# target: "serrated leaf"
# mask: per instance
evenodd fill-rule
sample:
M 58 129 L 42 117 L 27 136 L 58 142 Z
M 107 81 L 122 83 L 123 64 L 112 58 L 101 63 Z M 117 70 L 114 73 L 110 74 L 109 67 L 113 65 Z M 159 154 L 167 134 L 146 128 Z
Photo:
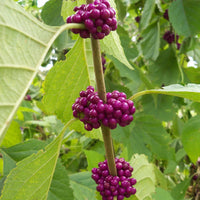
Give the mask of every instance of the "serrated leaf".
M 157 22 L 153 24 L 146 28 L 142 34 L 142 38 L 141 45 L 143 53 L 145 59 L 149 59 L 156 60 L 159 54 L 160 40 L 160 29 L 159 22 Z
M 62 141 L 63 133 L 62 133 L 52 142 L 45 148 L 45 151 L 40 151 L 36 154 L 33 154 L 25 159 L 17 163 L 17 167 L 12 170 L 5 181 L 5 185 L 3 189 L 2 194 L 0 199 L 4 200 L 23 199 L 30 200 L 28 199 L 35 200 L 45 200 L 47 197 L 49 189 L 55 169 Z
M 173 159 L 175 155 L 172 149 L 170 149 L 169 144 L 171 143 L 171 139 L 170 137 L 165 130 L 161 123 L 161 121 L 150 115 L 146 115 L 138 117 L 135 120 L 135 126 L 133 130 L 133 131 L 136 134 L 140 135 L 144 144 L 148 145 L 153 153 L 159 158 L 168 160 L 169 159 Z
M 64 122 L 68 122 L 69 120 L 73 118 L 72 109 L 72 105 L 75 101 L 79 94 L 81 90 L 86 90 L 87 86 L 91 85 L 95 86 L 95 79 L 92 61 L 92 55 L 89 41 L 83 39 L 79 37 L 79 38 L 73 48 L 67 53 L 66 60 L 64 61 L 57 62 L 54 66 L 48 73 L 45 80 L 44 84 L 44 88 L 45 94 L 42 101 L 43 102 L 44 110 L 49 114 L 56 114 L 58 118 Z M 87 136 L 101 139 L 102 137 L 99 129 L 95 129 L 89 132 L 84 129 L 84 124 L 78 120 L 78 121 L 74 122 L 70 127 L 78 132 L 87 133 Z
M 132 96 L 130 99 L 133 100 L 135 98 L 144 94 L 162 94 L 174 96 L 185 98 L 195 101 L 200 102 L 200 85 L 198 84 L 188 84 L 184 86 L 183 86 L 179 84 L 173 84 L 168 86 L 167 86 L 162 89 L 148 90 L 137 94 Z
M 155 200 L 159 200 L 163 199 L 167 200 L 175 200 L 175 199 L 173 199 L 173 198 L 169 192 L 163 189 L 158 187 L 159 188 L 156 188 L 155 194 L 152 195 L 153 199 Z M 179 200 L 177 198 L 176 200 Z
M 74 192 L 75 200 L 96 200 L 95 195 L 96 197 L 96 184 L 92 178 L 91 177 L 91 172 L 80 172 L 82 173 L 77 173 L 69 176 L 70 178 L 70 183 L 72 188 Z
M 70 187 L 69 183 L 69 179 L 68 174 L 65 168 L 62 164 L 60 160 L 58 160 L 55 170 L 55 172 L 53 176 L 52 183 L 49 191 L 47 200 L 65 200 L 69 199 L 72 200 L 74 199 L 72 190 Z
M 149 68 L 149 76 L 153 83 L 154 84 L 157 86 L 161 87 L 162 84 L 166 85 L 173 84 L 177 83 L 179 81 L 177 81 L 180 75 L 179 76 L 179 71 L 178 67 L 177 58 L 175 53 L 172 47 L 171 47 L 167 49 L 163 51 L 162 51 L 154 63 L 151 64 Z
M 176 32 L 181 35 L 188 36 L 195 35 L 195 34 L 200 32 L 200 23 L 199 25 L 200 17 L 199 13 L 200 11 L 200 1 L 196 0 L 189 0 L 191 1 L 185 0 L 178 0 L 172 2 L 169 8 L 169 18 Z M 183 25 L 184 23 L 184 27 Z
M 189 179 L 185 179 L 185 180 L 178 184 L 172 189 L 171 194 L 174 199 L 175 200 L 183 200 L 185 196 L 185 194 L 190 184 L 191 180 L 190 177 Z
M 134 169 L 133 174 L 132 172 L 132 177 L 134 177 L 137 181 L 136 185 L 133 187 L 135 187 L 137 191 L 135 195 L 139 200 L 152 200 L 151 195 L 154 191 L 155 193 L 156 178 L 154 172 L 154 167 L 152 163 L 151 165 L 148 161 L 147 157 L 144 155 L 139 155 L 137 154 L 133 156 L 129 162 L 130 164 Z
M 155 5 L 155 0 L 148 0 L 147 2 L 146 0 L 144 7 L 140 23 L 140 29 L 143 30 L 149 25 L 152 15 L 154 11 Z
M 147 95 L 142 97 L 142 103 L 144 111 L 142 111 L 146 114 L 152 115 L 156 118 L 160 120 L 167 121 L 173 120 L 172 119 L 175 114 L 175 110 L 176 111 L 173 105 L 173 103 L 174 97 L 170 96 L 160 95 L 155 95 L 155 97 L 154 97 L 151 95 Z
M 128 60 L 134 60 L 138 57 L 139 53 L 136 45 L 131 39 L 130 37 L 129 39 L 129 34 L 122 26 L 118 25 L 117 30 L 117 32 L 120 38 L 121 44 L 124 50 L 124 52 Z
M 199 143 L 200 139 L 200 117 L 198 114 L 197 116 L 192 118 L 187 122 L 185 124 L 183 128 L 182 134 L 181 136 L 181 140 L 183 144 L 183 146 L 186 152 L 190 158 L 193 163 L 196 163 L 197 160 L 200 155 L 200 147 Z
M 84 153 L 86 154 L 88 166 L 87 168 L 89 172 L 90 170 L 91 172 L 92 168 L 94 168 L 98 167 L 98 163 L 104 161 L 105 159 L 105 157 L 101 154 L 95 151 L 89 150 L 84 150 Z
M 3 175 L 6 176 L 8 175 L 11 170 L 15 167 L 16 167 L 16 161 L 11 158 L 7 153 L 2 150 L 1 151 L 3 158 Z
M 1 43 L 0 54 L 0 118 L 0 144 L 4 136 L 5 132 L 9 125 L 16 111 L 23 99 L 37 72 L 49 49 L 56 38 L 61 32 L 70 25 L 66 25 L 59 27 L 51 27 L 44 24 L 40 22 L 30 14 L 26 13 L 21 7 L 11 0 L 1 0 L 0 3 L 0 39 Z
M 100 42 L 102 51 L 106 52 L 105 53 L 110 55 L 116 58 L 122 62 L 125 66 L 131 69 L 133 69 L 133 68 L 128 61 L 125 55 L 123 48 L 122 48 L 120 40 L 118 35 L 116 31 L 112 32 L 102 40 Z
M 18 162 L 34 153 L 38 153 L 36 152 L 44 148 L 48 143 L 46 142 L 34 139 L 32 139 L 27 141 L 26 141 L 23 143 L 18 144 L 14 146 L 7 148 L 2 148 L 3 151 L 8 155 L 16 162 Z

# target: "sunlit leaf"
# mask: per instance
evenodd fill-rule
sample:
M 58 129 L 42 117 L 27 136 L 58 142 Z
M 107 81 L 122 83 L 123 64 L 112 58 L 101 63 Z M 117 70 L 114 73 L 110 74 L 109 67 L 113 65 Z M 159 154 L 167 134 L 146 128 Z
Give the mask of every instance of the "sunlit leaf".
M 23 199 L 36 199 L 45 200 L 47 197 L 49 189 L 52 179 L 57 161 L 60 150 L 60 148 L 62 141 L 63 134 L 60 134 L 55 140 L 46 147 L 44 151 L 40 151 L 36 154 L 33 154 L 25 159 L 17 163 L 17 167 L 12 170 L 9 174 L 5 182 L 1 197 L 0 199 L 4 200 Z

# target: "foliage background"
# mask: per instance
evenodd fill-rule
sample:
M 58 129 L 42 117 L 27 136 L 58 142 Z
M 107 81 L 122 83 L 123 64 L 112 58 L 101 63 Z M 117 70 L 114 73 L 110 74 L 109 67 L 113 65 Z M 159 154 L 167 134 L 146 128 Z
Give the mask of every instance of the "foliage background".
M 93 71 L 92 54 L 89 40 L 84 40 L 67 30 L 63 31 L 66 17 L 72 14 L 73 7 L 85 2 L 81 1 L 50 0 L 41 8 L 37 8 L 37 0 L 1 0 L 0 5 L 0 119 L 1 149 L 0 169 L 1 177 L 0 183 L 1 193 L 1 199 L 42 199 L 55 200 L 74 199 L 83 200 L 88 199 L 95 200 L 100 198 L 95 191 L 95 184 L 91 178 L 90 170 L 100 161 L 104 160 L 104 147 L 100 131 L 86 132 L 81 123 L 77 122 L 72 124 L 65 132 L 61 131 L 64 126 L 72 117 L 71 106 L 81 90 L 85 89 L 90 84 L 95 86 L 95 80 Z M 102 53 L 106 54 L 106 62 L 105 80 L 107 92 L 115 90 L 123 91 L 134 100 L 137 111 L 132 124 L 124 128 L 119 127 L 112 131 L 116 156 L 123 157 L 130 162 L 134 169 L 133 177 L 138 180 L 136 195 L 130 199 L 146 200 L 151 199 L 179 200 L 188 199 L 200 199 L 199 166 L 197 161 L 200 156 L 200 115 L 200 85 L 200 43 L 199 39 L 200 25 L 200 3 L 196 0 L 178 0 L 174 1 L 166 0 L 118 0 L 110 2 L 117 9 L 118 23 L 117 31 L 104 39 L 101 43 Z M 175 35 L 179 35 L 179 40 L 169 44 L 163 39 L 164 33 L 169 30 L 173 31 Z M 169 12 L 169 21 L 163 18 L 163 14 L 167 8 Z M 143 95 L 138 92 L 149 90 L 149 95 Z M 190 59 L 195 60 L 195 66 L 190 66 Z M 139 24 L 135 20 L 135 16 L 141 16 Z M 181 49 L 177 49 L 176 42 L 181 43 Z M 53 65 L 52 70 L 48 70 L 49 65 Z

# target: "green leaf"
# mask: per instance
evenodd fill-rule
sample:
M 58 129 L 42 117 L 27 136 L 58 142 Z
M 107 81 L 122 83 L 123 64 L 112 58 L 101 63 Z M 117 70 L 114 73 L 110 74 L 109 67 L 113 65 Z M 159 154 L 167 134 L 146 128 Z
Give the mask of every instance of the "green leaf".
M 117 32 L 120 38 L 121 44 L 124 50 L 124 52 L 128 60 L 133 60 L 137 58 L 139 54 L 136 44 L 134 43 L 133 42 L 129 36 L 129 34 L 122 26 L 118 25 L 117 30 Z M 117 59 L 116 57 L 115 59 Z
M 142 38 L 141 45 L 143 53 L 145 59 L 149 59 L 156 60 L 159 54 L 160 40 L 160 29 L 159 22 L 157 22 L 147 27 L 142 34 Z
M 177 81 L 180 75 L 179 76 L 179 72 L 178 65 L 176 55 L 172 47 L 169 48 L 161 52 L 159 56 L 155 62 L 150 65 L 149 70 L 149 76 L 153 83 L 158 86 L 161 87 L 162 84 L 167 85 L 176 83 L 179 81 Z
M 98 163 L 104 161 L 105 159 L 104 155 L 101 154 L 95 151 L 89 150 L 84 150 L 85 155 L 86 154 L 88 165 L 87 170 L 89 171 L 93 170 L 91 169 L 94 168 L 98 167 Z
M 142 97 L 142 103 L 144 111 L 142 111 L 146 114 L 152 115 L 156 118 L 164 121 L 168 121 L 172 120 L 172 119 L 175 114 L 175 110 L 176 110 L 173 105 L 173 103 L 174 97 L 170 96 L 160 95 L 155 95 L 154 97 L 151 95 L 147 95 Z
M 2 148 L 2 150 L 16 162 L 18 162 L 29 156 L 34 153 L 38 153 L 36 152 L 44 148 L 47 144 L 48 143 L 43 141 L 32 139 L 27 141 L 26 141 L 23 143 L 18 144 L 14 146 L 7 148 Z
M 92 56 L 90 45 L 89 41 L 83 39 L 79 37 L 79 38 L 73 48 L 67 53 L 66 60 L 64 61 L 57 62 L 54 66 L 48 73 L 45 80 L 44 84 L 44 88 L 45 94 L 42 101 L 44 107 L 44 111 L 48 114 L 55 114 L 60 119 L 64 122 L 68 122 L 69 120 L 73 118 L 72 109 L 72 105 L 75 101 L 79 94 L 81 90 L 86 90 L 87 86 L 91 85 L 95 86 L 95 79 L 93 67 Z M 84 129 L 84 124 L 78 120 L 71 125 L 71 129 L 74 129 L 79 132 L 86 133 L 88 137 L 98 138 L 101 139 L 102 137 L 99 129 L 95 129 L 89 132 Z
M 49 191 L 47 200 L 65 200 L 69 199 L 72 200 L 74 199 L 72 189 L 70 188 L 69 179 L 67 172 L 64 166 L 62 165 L 60 160 L 58 160 L 55 170 L 55 172 L 53 176 L 52 183 Z
M 175 96 L 189 99 L 195 101 L 200 102 L 200 85 L 198 84 L 188 84 L 185 86 L 184 86 L 177 84 L 174 84 L 167 86 L 162 89 L 158 89 L 143 91 L 136 94 L 129 98 L 132 100 L 142 95 L 147 94 L 162 94 Z
M 149 25 L 152 15 L 154 11 L 155 5 L 155 0 L 149 0 L 145 2 L 144 8 L 141 19 L 140 24 L 140 29 L 143 30 Z
M 184 72 L 185 72 L 190 81 L 190 82 L 198 84 L 200 84 L 200 78 L 199 80 L 200 74 L 200 68 L 188 67 L 189 68 L 184 68 Z
M 44 5 L 41 14 L 42 20 L 48 25 L 55 26 L 59 26 L 65 24 L 65 23 L 61 15 L 61 11 L 62 5 L 63 0 L 50 0 Z M 66 31 L 65 31 L 55 40 L 54 45 L 58 50 L 61 50 L 68 47 L 72 42 L 69 38 L 68 36 L 68 32 Z
M 77 173 L 69 176 L 70 178 L 70 183 L 72 188 L 74 192 L 75 200 L 96 200 L 95 195 L 96 197 L 96 184 L 92 178 L 91 177 L 91 172 L 80 172 L 82 173 Z
M 135 119 L 133 125 L 129 125 L 129 126 L 123 128 L 118 126 L 115 130 L 112 130 L 112 135 L 114 139 L 118 142 L 122 143 L 125 147 L 127 147 L 128 154 L 128 158 L 132 158 L 131 157 L 134 153 L 145 154 L 151 158 L 152 154 L 159 159 L 167 159 L 165 160 L 171 159 L 173 160 L 175 156 L 172 148 L 169 147 L 170 143 L 171 143 L 171 139 L 167 133 L 162 125 L 161 121 L 150 115 L 146 115 L 138 116 L 136 114 Z
M 61 134 L 45 148 L 45 151 L 40 151 L 36 154 L 33 154 L 25 159 L 17 163 L 17 167 L 12 170 L 6 179 L 2 194 L 0 199 L 4 200 L 23 199 L 35 199 L 46 200 L 50 186 L 55 169 L 59 153 L 62 140 L 63 134 Z
M 132 172 L 132 177 L 136 179 L 137 181 L 136 185 L 133 187 L 135 187 L 137 191 L 135 195 L 139 200 L 152 200 L 151 195 L 154 191 L 155 192 L 156 179 L 154 171 L 154 166 L 148 162 L 148 160 L 146 156 L 145 155 L 141 155 L 135 154 L 131 159 L 129 163 L 134 169 L 133 174 Z
M 169 18 L 176 32 L 181 35 L 188 36 L 194 35 L 200 32 L 200 23 L 199 25 L 200 17 L 199 13 L 200 11 L 200 2 L 197 0 L 189 0 L 191 1 L 185 0 L 177 0 L 172 2 L 169 8 Z
M 133 68 L 128 61 L 126 57 L 123 49 L 121 45 L 121 42 L 118 35 L 116 31 L 112 32 L 102 40 L 100 42 L 102 51 L 103 51 L 107 54 L 111 55 L 119 60 L 127 67 L 131 69 L 133 69 Z
M 126 11 L 126 7 L 125 3 L 121 0 L 115 0 L 115 2 L 117 9 L 118 12 L 117 13 L 118 19 L 121 21 L 123 21 L 125 17 L 127 12 Z
M 14 145 L 19 143 L 22 142 L 22 136 L 19 124 L 17 122 L 13 121 L 12 122 L 6 133 L 6 134 L 2 142 L 1 147 L 7 147 L 14 146 Z
M 11 158 L 7 153 L 2 150 L 1 151 L 3 158 L 3 175 L 6 176 L 9 174 L 12 169 L 16 167 L 16 161 Z
M 149 156 L 149 158 L 152 154 L 145 144 L 143 138 L 139 132 L 140 131 L 137 131 L 133 125 L 130 125 L 126 127 L 122 127 L 118 126 L 116 129 L 112 130 L 111 129 L 113 139 L 118 142 L 122 144 L 127 150 L 126 154 L 129 160 L 132 156 L 134 153 L 144 154 Z
M 51 0 L 49 1 L 43 6 L 41 14 L 42 19 L 46 24 L 54 26 L 61 25 L 65 24 L 64 23 L 64 21 L 61 15 L 60 16 L 62 4 L 62 0 Z
M 190 184 L 191 180 L 192 179 L 185 179 L 185 180 L 178 184 L 172 189 L 171 193 L 172 197 L 176 200 L 183 200 L 185 196 L 185 194 Z
M 167 180 L 164 175 L 158 168 L 158 167 L 154 165 L 154 171 L 156 178 L 156 186 L 160 187 L 167 190 L 168 189 Z
M 196 163 L 197 160 L 200 155 L 200 147 L 199 143 L 200 139 L 200 117 L 199 115 L 197 116 L 192 118 L 185 123 L 183 129 L 182 133 L 181 140 L 183 144 L 183 146 L 186 152 L 190 158 L 193 163 Z
M 172 150 L 169 146 L 171 142 L 171 138 L 170 137 L 165 130 L 161 123 L 161 121 L 150 115 L 143 115 L 145 116 L 136 117 L 135 120 L 135 126 L 133 130 L 133 131 L 135 135 L 137 134 L 141 137 L 143 142 L 150 147 L 151 151 L 159 158 L 168 160 L 169 159 L 173 159 L 175 155 L 174 156 L 173 148 Z
M 0 51 L 1 58 L 0 59 L 0 129 L 0 144 L 4 136 L 5 132 L 9 125 L 14 115 L 23 99 L 37 72 L 49 49 L 56 38 L 62 31 L 70 27 L 70 24 L 59 27 L 51 27 L 44 24 L 40 22 L 30 14 L 26 13 L 23 9 L 12 0 L 0 0 L 0 22 L 1 26 L 0 37 L 0 41 L 2 41 Z
M 175 200 L 175 199 L 173 199 L 169 192 L 163 189 L 158 187 L 159 188 L 156 188 L 155 194 L 152 195 L 153 199 L 156 200 L 162 200 L 160 199 L 169 200 Z M 179 200 L 177 198 L 176 200 Z
M 75 6 L 79 6 L 83 4 L 86 4 L 86 1 L 84 0 L 71 1 L 71 0 L 70 1 L 66 1 L 64 0 L 62 4 L 62 7 L 61 14 L 64 20 L 66 20 L 67 17 L 73 15 L 75 12 L 73 10 Z

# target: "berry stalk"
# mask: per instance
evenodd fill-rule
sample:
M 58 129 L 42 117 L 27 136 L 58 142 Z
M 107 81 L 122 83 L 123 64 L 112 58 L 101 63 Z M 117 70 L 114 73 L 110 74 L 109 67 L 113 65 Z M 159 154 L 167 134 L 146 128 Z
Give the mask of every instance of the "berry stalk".
M 97 87 L 98 94 L 101 99 L 102 99 L 105 104 L 106 102 L 106 91 L 103 73 L 102 63 L 101 58 L 101 54 L 99 41 L 91 37 L 92 50 L 93 54 L 94 69 Z M 109 128 L 104 126 L 105 125 L 101 125 L 101 128 L 103 136 L 105 149 L 106 155 L 106 157 L 108 164 L 109 171 L 111 175 L 116 176 L 117 174 L 116 166 L 115 165 L 115 161 L 114 150 L 112 140 L 111 133 Z M 87 4 L 91 3 L 94 1 L 92 0 L 87 0 Z

